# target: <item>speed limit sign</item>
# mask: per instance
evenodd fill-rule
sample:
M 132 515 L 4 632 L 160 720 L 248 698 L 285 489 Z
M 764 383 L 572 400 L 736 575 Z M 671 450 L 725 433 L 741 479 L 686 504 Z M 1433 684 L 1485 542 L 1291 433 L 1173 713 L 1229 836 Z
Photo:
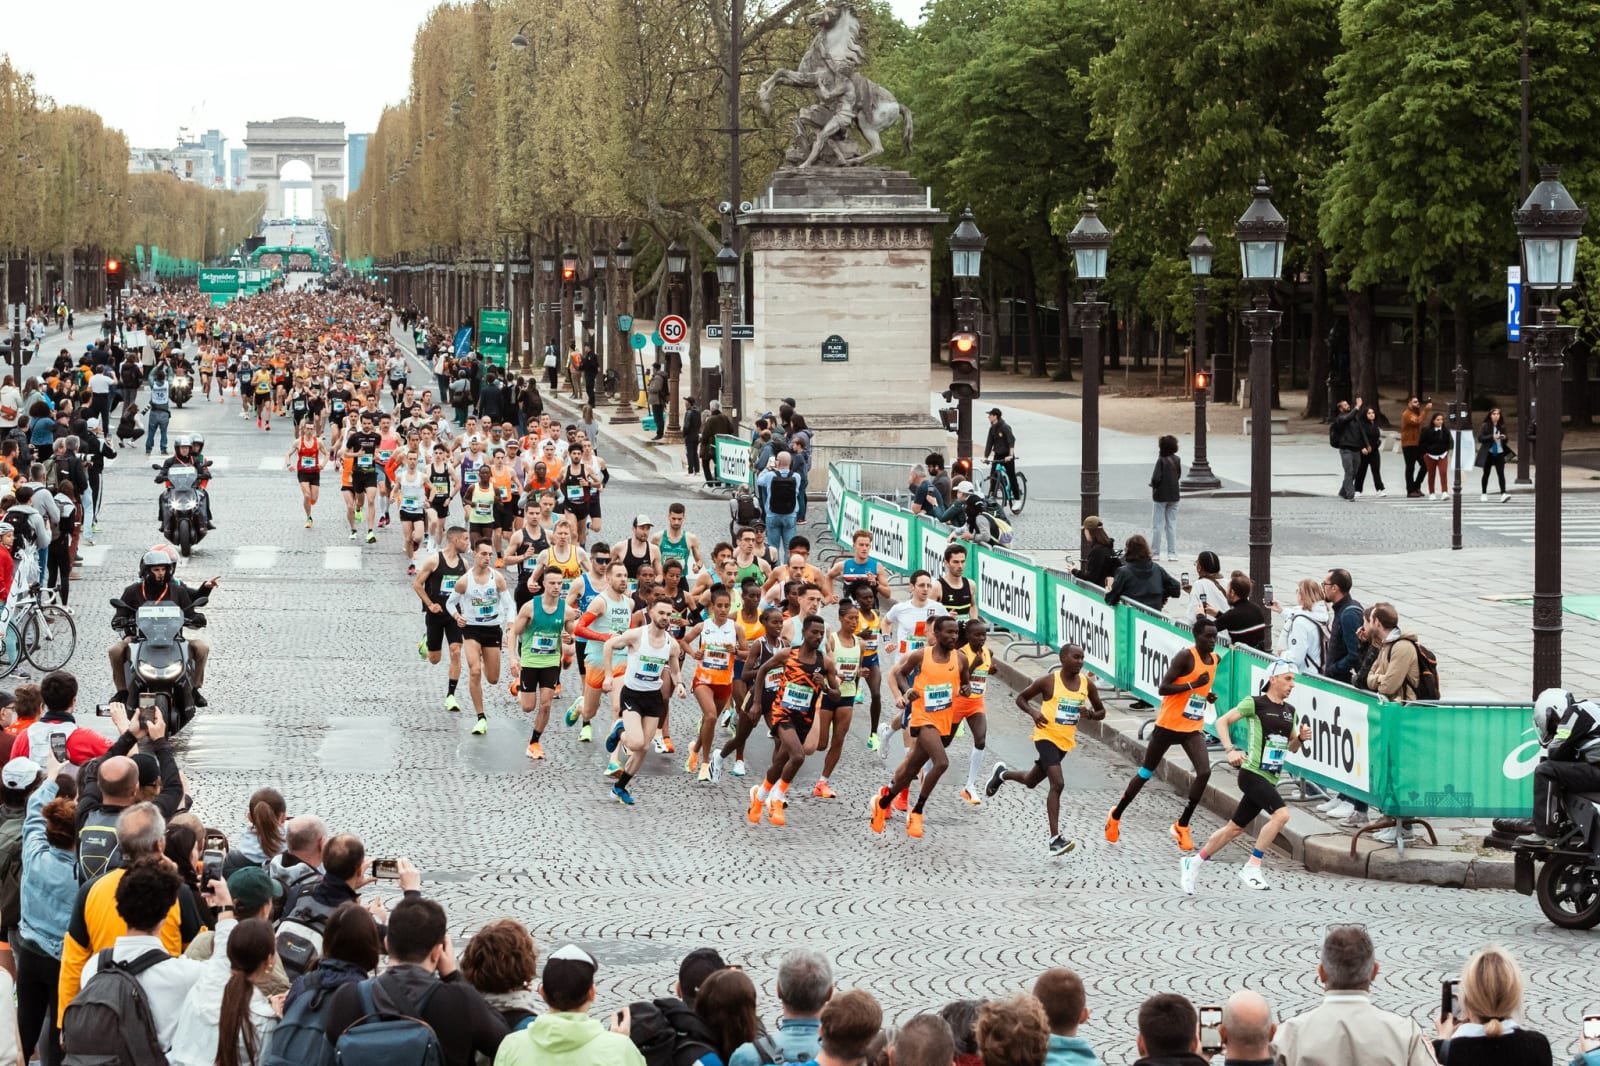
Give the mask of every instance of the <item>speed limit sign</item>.
M 663 341 L 669 345 L 677 345 L 686 339 L 688 332 L 688 326 L 684 318 L 678 315 L 667 315 L 660 320 L 657 329 Z

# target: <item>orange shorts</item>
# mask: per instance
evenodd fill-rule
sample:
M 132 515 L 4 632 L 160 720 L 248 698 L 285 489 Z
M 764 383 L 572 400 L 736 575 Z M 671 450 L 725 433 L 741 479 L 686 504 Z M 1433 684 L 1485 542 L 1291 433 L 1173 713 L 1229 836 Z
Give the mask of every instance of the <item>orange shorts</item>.
M 952 722 L 959 723 L 974 715 L 983 714 L 987 711 L 982 697 L 958 697 L 952 701 Z
M 927 712 L 922 707 L 922 700 L 917 700 L 912 706 L 909 724 L 910 727 L 930 726 L 936 729 L 941 736 L 948 736 L 953 730 L 953 708 L 937 712 Z
M 601 690 L 605 679 L 604 673 L 599 664 L 586 668 L 585 683 L 590 689 Z M 621 677 L 627 672 L 626 660 L 613 664 L 612 678 Z
M 731 699 L 732 693 L 731 681 L 714 681 L 710 675 L 697 671 L 693 679 L 691 688 L 696 689 L 704 687 L 709 689 L 716 705 L 724 705 Z

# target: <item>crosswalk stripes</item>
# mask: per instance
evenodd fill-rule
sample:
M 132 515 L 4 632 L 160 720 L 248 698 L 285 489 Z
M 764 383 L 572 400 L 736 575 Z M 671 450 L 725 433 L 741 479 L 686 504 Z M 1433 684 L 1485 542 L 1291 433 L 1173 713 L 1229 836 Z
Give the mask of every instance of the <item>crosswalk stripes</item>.
M 359 570 L 362 565 L 362 550 L 359 546 L 349 545 L 341 545 L 324 548 L 323 568 L 333 570 Z
M 612 479 L 623 482 L 637 482 L 639 479 L 637 475 L 627 470 L 616 467 L 610 467 L 610 474 Z
M 284 469 L 284 461 L 281 457 L 265 456 L 258 461 L 257 469 L 260 471 L 278 471 Z
M 1505 504 L 1482 503 L 1475 499 L 1472 506 L 1464 508 L 1463 521 L 1477 529 L 1515 539 L 1527 544 L 1535 543 L 1536 524 L 1531 495 L 1518 494 Z M 1561 540 L 1566 548 L 1600 548 L 1600 501 L 1576 500 L 1569 496 L 1563 500 Z M 1491 494 L 1491 501 L 1498 499 Z
M 233 568 L 239 570 L 270 570 L 275 564 L 280 550 L 277 546 L 267 545 L 253 545 L 236 548 L 233 557 Z

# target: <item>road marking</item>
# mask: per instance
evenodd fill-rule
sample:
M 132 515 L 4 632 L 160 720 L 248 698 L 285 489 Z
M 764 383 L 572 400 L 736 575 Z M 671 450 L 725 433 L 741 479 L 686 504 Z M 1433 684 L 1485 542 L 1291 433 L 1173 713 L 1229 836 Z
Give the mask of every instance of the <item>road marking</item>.
M 362 567 L 361 556 L 361 549 L 357 546 L 333 546 L 325 549 L 324 568 L 334 570 L 358 570 Z
M 609 467 L 610 473 L 612 479 L 624 482 L 635 482 L 639 481 L 638 476 L 626 470 L 614 467 Z
M 218 471 L 228 470 L 231 465 L 230 458 L 226 456 L 207 456 L 213 470 Z
M 277 471 L 283 469 L 284 463 L 281 458 L 273 457 L 263 457 L 259 460 L 257 469 L 260 471 Z
M 265 570 L 273 567 L 279 553 L 279 547 L 270 545 L 252 545 L 237 547 L 233 560 L 234 568 L 244 570 Z
M 78 553 L 83 566 L 98 566 L 105 565 L 109 555 L 116 546 L 111 544 L 98 543 L 93 545 L 81 544 Z

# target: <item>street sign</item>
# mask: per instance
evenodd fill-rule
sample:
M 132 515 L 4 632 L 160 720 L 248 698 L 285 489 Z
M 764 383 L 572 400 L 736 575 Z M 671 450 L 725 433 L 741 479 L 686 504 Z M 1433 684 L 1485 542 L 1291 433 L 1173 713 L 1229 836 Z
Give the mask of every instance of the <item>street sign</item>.
M 642 350 L 647 346 L 648 340 L 642 333 L 632 333 L 630 336 L 630 344 L 633 350 Z
M 480 309 L 478 322 L 479 338 L 479 350 L 486 358 L 490 365 L 502 368 L 506 366 L 509 341 L 509 312 L 505 310 Z
M 455 332 L 452 347 L 456 358 L 464 358 L 471 349 L 472 341 L 472 326 L 463 326 Z
M 831 335 L 821 344 L 821 358 L 823 362 L 848 362 L 849 352 L 848 342 L 838 335 Z
M 739 340 L 753 340 L 755 335 L 753 324 L 734 324 L 732 328 L 732 339 Z M 722 328 L 719 323 L 707 324 L 705 336 L 709 339 L 720 339 L 722 335 Z
M 1507 338 L 1509 342 L 1520 342 L 1521 276 L 1521 266 L 1509 266 L 1507 270 Z
M 632 315 L 622 314 L 617 317 L 617 327 L 620 331 L 627 332 L 631 331 L 633 323 L 633 319 Z
M 688 325 L 684 318 L 678 315 L 665 315 L 658 324 L 657 330 L 663 340 L 668 345 L 677 345 L 685 340 L 688 334 Z
M 650 336 L 650 343 L 658 348 L 664 344 L 663 339 L 659 331 L 654 331 Z

